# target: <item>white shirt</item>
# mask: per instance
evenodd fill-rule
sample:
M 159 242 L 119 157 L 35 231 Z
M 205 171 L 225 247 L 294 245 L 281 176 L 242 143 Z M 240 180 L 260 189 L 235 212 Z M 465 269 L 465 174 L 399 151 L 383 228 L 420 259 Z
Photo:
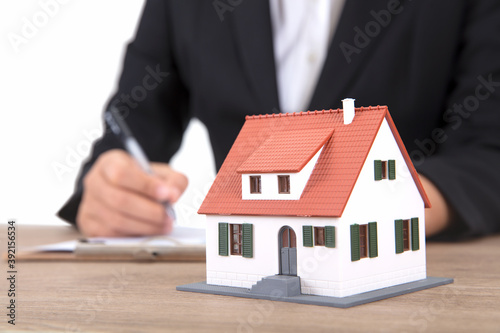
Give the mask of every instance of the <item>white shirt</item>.
M 274 51 L 279 99 L 282 112 L 289 112 L 306 111 L 311 99 L 321 72 L 333 34 L 339 20 L 345 0 L 270 0 L 270 5 L 274 43 Z

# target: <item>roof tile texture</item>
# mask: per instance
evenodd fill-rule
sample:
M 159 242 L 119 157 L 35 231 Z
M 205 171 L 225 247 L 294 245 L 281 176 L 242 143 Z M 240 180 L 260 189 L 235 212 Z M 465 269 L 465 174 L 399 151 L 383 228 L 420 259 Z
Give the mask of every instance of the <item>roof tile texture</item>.
M 283 130 L 272 133 L 250 156 L 236 171 L 240 173 L 275 173 L 282 172 L 295 173 L 300 171 L 307 163 L 320 149 L 332 135 L 333 129 L 328 127 L 324 128 L 300 128 L 302 126 L 293 126 L 292 130 Z
M 270 115 L 248 116 L 244 125 L 223 164 L 211 188 L 199 210 L 199 214 L 240 215 L 316 216 L 340 217 L 347 203 L 383 119 L 387 119 L 412 173 L 427 206 L 428 200 L 385 105 L 377 107 L 356 108 L 354 120 L 350 125 L 344 125 L 342 109 L 333 110 Z M 243 200 L 241 190 L 241 173 L 276 172 L 298 172 L 324 144 L 324 147 L 300 199 L 301 200 Z

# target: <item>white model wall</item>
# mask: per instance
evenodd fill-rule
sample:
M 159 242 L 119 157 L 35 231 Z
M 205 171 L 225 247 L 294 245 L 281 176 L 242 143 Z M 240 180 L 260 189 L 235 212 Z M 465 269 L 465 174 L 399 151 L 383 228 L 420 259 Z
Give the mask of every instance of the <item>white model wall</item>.
M 336 230 L 338 252 L 335 256 L 338 262 L 321 265 L 309 276 L 301 276 L 302 293 L 330 296 L 342 297 L 426 278 L 425 245 L 425 226 L 424 203 L 389 127 L 388 122 L 384 120 L 359 176 Z M 351 261 L 350 237 L 350 225 L 355 224 L 367 224 L 371 222 L 377 222 L 378 248 L 378 258 L 364 258 L 357 261 Z M 400 254 L 395 253 L 395 219 L 409 219 L 419 217 L 419 239 L 420 251 L 406 251 Z M 378 181 L 374 181 L 374 160 L 396 160 L 396 180 L 385 179 Z
M 350 224 L 365 224 L 369 222 L 377 222 L 378 234 L 378 257 L 362 259 L 352 263 L 350 255 L 341 256 L 340 267 L 343 281 L 350 281 L 344 284 L 343 288 L 348 294 L 375 289 L 387 286 L 426 278 L 425 243 L 425 210 L 423 201 L 389 127 L 388 122 L 384 120 L 342 216 L 342 222 L 338 231 L 341 237 L 350 237 Z M 395 254 L 395 219 L 410 219 L 414 217 L 419 217 L 419 237 L 420 251 L 406 251 L 400 254 Z M 374 160 L 396 160 L 396 180 L 385 179 L 378 181 L 374 181 Z
M 321 265 L 331 265 L 339 261 L 339 248 L 328 249 L 324 247 L 303 248 L 303 240 L 302 225 L 315 225 L 313 226 L 337 225 L 336 219 L 328 218 L 287 217 L 245 216 L 217 216 L 209 215 L 207 219 L 207 237 L 206 241 L 207 253 L 207 283 L 211 284 L 233 286 L 249 288 L 258 281 L 264 277 L 279 274 L 279 231 L 284 226 L 289 226 L 295 231 L 297 242 L 297 273 L 301 278 L 314 276 Z M 219 256 L 218 251 L 218 222 L 237 223 L 253 223 L 253 258 L 245 258 L 239 255 Z M 338 279 L 338 269 L 331 278 Z

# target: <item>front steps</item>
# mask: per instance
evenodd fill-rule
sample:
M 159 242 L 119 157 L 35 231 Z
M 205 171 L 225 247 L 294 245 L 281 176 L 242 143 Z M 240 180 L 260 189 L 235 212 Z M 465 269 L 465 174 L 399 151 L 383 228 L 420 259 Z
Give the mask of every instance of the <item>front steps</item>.
M 259 281 L 250 289 L 250 293 L 260 295 L 267 295 L 277 297 L 290 297 L 297 296 L 301 294 L 300 282 L 300 278 L 297 276 L 276 275 L 272 276 L 266 277 Z

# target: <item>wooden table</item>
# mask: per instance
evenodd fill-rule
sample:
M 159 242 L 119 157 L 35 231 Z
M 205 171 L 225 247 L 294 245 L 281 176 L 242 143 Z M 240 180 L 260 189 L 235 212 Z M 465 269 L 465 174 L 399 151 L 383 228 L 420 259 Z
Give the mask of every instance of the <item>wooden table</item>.
M 500 235 L 467 242 L 457 243 L 432 243 L 427 246 L 428 276 L 454 277 L 456 283 L 348 309 L 341 309 L 317 306 L 181 292 L 174 290 L 177 285 L 205 280 L 205 265 L 201 263 L 64 262 L 18 262 L 17 267 L 17 314 L 15 327 L 7 324 L 6 307 L 8 303 L 6 277 L 0 285 L 1 330 L 9 329 L 14 331 L 123 332 L 163 331 L 244 332 L 434 332 L 500 332 Z M 41 227 L 17 225 L 17 243 L 22 246 L 41 244 L 73 239 L 79 236 L 71 227 Z M 6 252 L 6 227 L 1 226 L 1 252 Z M 6 276 L 7 265 L 2 261 L 3 272 Z

